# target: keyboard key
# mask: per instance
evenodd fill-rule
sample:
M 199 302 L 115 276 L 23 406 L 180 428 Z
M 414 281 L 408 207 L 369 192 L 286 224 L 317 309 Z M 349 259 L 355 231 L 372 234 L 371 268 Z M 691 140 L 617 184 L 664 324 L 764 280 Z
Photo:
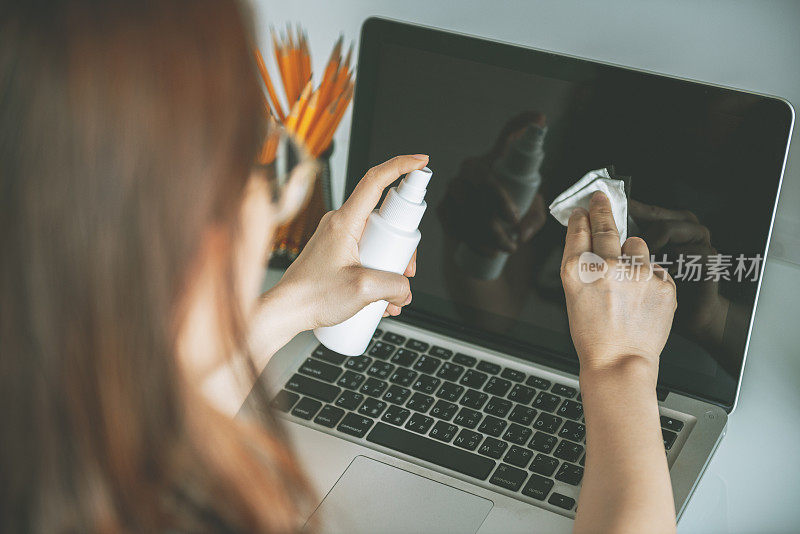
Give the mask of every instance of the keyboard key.
M 436 396 L 442 399 L 453 402 L 458 400 L 458 399 L 465 390 L 464 386 L 458 385 L 451 382 L 444 382 L 436 394 Z
M 383 334 L 383 330 L 377 328 L 373 334 L 373 339 L 380 338 Z
M 469 389 L 463 396 L 459 403 L 462 405 L 477 410 L 481 409 L 484 404 L 488 398 L 488 394 L 471 389 Z
M 367 437 L 368 441 L 378 444 L 399 452 L 484 481 L 493 470 L 496 464 L 491 460 L 462 449 L 379 422 Z
M 367 398 L 361 406 L 358 411 L 360 414 L 375 418 L 379 417 L 387 407 L 387 403 L 373 398 Z
M 281 390 L 273 399 L 271 403 L 272 407 L 285 413 L 287 413 L 300 398 L 298 394 L 284 390 Z
M 373 360 L 366 356 L 362 355 L 348 358 L 345 367 L 354 371 L 358 372 L 362 372 L 367 369 Z
M 560 418 L 547 413 L 540 413 L 538 419 L 534 422 L 533 426 L 535 429 L 554 434 L 556 433 L 563 420 Z
M 575 501 L 573 498 L 557 493 L 553 493 L 548 500 L 549 503 L 559 507 L 567 510 L 571 510 L 575 505 Z
M 558 409 L 556 413 L 561 416 L 571 419 L 575 420 L 579 420 L 583 415 L 583 408 L 582 404 L 574 401 L 569 400 L 565 400 Z
M 414 339 L 409 339 L 406 343 L 406 347 L 419 352 L 424 352 L 428 350 L 430 344 Z
M 529 375 L 526 381 L 526 385 L 533 387 L 538 389 L 545 390 L 549 389 L 551 382 L 549 381 L 533 375 Z
M 577 462 L 583 453 L 584 451 L 584 446 L 566 440 L 561 440 L 554 453 L 554 456 L 569 462 Z
M 291 413 L 295 416 L 308 420 L 312 418 L 321 407 L 323 404 L 317 401 L 304 396 L 295 406 Z
M 320 344 L 317 348 L 313 351 L 312 356 L 327 362 L 338 366 L 345 362 L 347 358 L 346 356 L 333 351 L 324 346 Z
M 508 446 L 507 443 L 488 436 L 478 450 L 479 453 L 493 458 L 498 459 L 502 456 Z
M 477 389 L 483 386 L 488 377 L 488 375 L 484 373 L 477 371 L 473 369 L 469 369 L 464 375 L 459 382 L 461 384 L 471 388 Z
M 441 362 L 439 359 L 429 355 L 421 355 L 417 361 L 414 365 L 413 368 L 421 373 L 430 374 L 434 373 L 439 366 Z
M 523 468 L 527 466 L 534 454 L 531 450 L 514 445 L 512 445 L 509 450 L 504 459 L 505 462 Z
M 397 384 L 401 386 L 408 387 L 412 385 L 418 373 L 414 371 L 408 369 L 402 368 L 397 368 L 390 378 L 390 382 Z
M 430 408 L 434 401 L 433 397 L 420 393 L 414 393 L 406 405 L 407 408 L 416 411 L 424 413 Z
M 556 480 L 572 485 L 577 486 L 581 481 L 583 474 L 583 468 L 579 466 L 564 462 L 562 464 L 555 477 Z
M 415 382 L 412 387 L 415 390 L 430 394 L 434 392 L 441 382 L 441 380 L 437 378 L 424 374 L 419 376 Z
M 414 413 L 404 427 L 406 428 L 422 434 L 426 433 L 433 423 L 434 421 L 432 418 L 418 413 Z
M 579 463 L 581 467 L 585 466 L 585 464 L 586 454 L 584 454 L 581 459 Z
M 392 363 L 406 367 L 411 366 L 418 355 L 418 353 L 413 351 L 401 348 L 397 350 L 391 359 Z
M 429 349 L 429 354 L 438 358 L 444 359 L 448 359 L 452 356 L 453 352 L 450 350 L 438 346 L 434 346 Z
M 444 362 L 439 370 L 436 375 L 438 378 L 455 382 L 459 379 L 464 370 L 463 366 L 449 362 Z
M 560 398 L 556 396 L 546 392 L 540 392 L 539 394 L 533 402 L 532 406 L 541 410 L 552 412 L 555 410 L 561 400 Z
M 585 425 L 576 422 L 567 420 L 563 425 L 558 434 L 561 437 L 573 441 L 579 442 L 583 440 L 585 436 Z
M 475 449 L 483 438 L 482 434 L 466 429 L 462 429 L 454 441 L 454 445 L 471 451 Z
M 491 478 L 489 482 L 494 485 L 513 491 L 517 491 L 525 480 L 527 473 L 524 471 L 506 464 L 500 464 Z
M 390 405 L 382 417 L 382 420 L 398 426 L 402 425 L 407 419 L 411 414 L 410 410 L 394 405 Z
M 457 353 L 453 358 L 453 362 L 462 365 L 469 367 L 473 366 L 477 363 L 477 359 L 471 356 L 466 355 L 461 353 Z
M 387 382 L 378 379 L 373 377 L 369 377 L 359 390 L 362 393 L 374 397 L 379 397 L 388 386 Z
M 554 484 L 552 480 L 543 477 L 533 473 L 522 491 L 522 494 L 537 500 L 543 500 L 551 490 Z
M 391 332 L 387 332 L 383 335 L 383 339 L 388 342 L 397 345 L 401 345 L 405 342 L 406 338 L 404 336 Z
M 445 442 L 450 442 L 458 431 L 458 427 L 444 421 L 438 421 L 430 431 L 429 436 L 435 439 Z
M 454 416 L 458 409 L 458 406 L 444 400 L 438 400 L 431 410 L 429 414 L 439 419 L 448 421 Z
M 525 445 L 533 432 L 530 428 L 525 427 L 512 423 L 506 432 L 503 437 L 504 440 L 521 445 Z
M 454 423 L 467 428 L 471 429 L 475 428 L 482 417 L 482 413 L 466 408 L 461 408 L 461 409 L 454 419 Z
M 521 404 L 529 404 L 533 399 L 535 395 L 536 390 L 520 384 L 516 384 L 508 395 L 508 399 Z
M 367 432 L 374 422 L 372 419 L 353 413 L 348 413 L 337 427 L 337 430 L 346 434 L 358 437 L 363 437 Z
M 501 369 L 501 366 L 490 362 L 484 361 L 480 361 L 476 367 L 477 370 L 485 372 L 489 374 L 495 375 L 499 373 Z
M 378 341 L 369 349 L 367 355 L 383 360 L 388 359 L 396 347 L 391 344 Z
M 483 409 L 488 414 L 498 417 L 504 417 L 510 410 L 512 406 L 512 402 L 495 396 L 492 396 Z
M 479 427 L 477 431 L 496 437 L 500 436 L 507 425 L 506 421 L 487 415 Z
M 367 374 L 374 377 L 382 379 L 388 379 L 391 375 L 395 367 L 395 366 L 389 363 L 380 361 L 376 361 L 367 369 Z
M 351 391 L 345 390 L 341 395 L 335 402 L 336 406 L 343 408 L 347 410 L 355 410 L 366 397 L 362 394 Z
M 682 421 L 666 416 L 661 416 L 660 418 L 661 426 L 662 428 L 676 432 L 680 432 L 683 428 L 684 424 Z
M 358 389 L 358 388 L 365 379 L 365 376 L 350 370 L 347 370 L 338 381 L 337 385 L 344 388 L 354 390 Z
M 299 371 L 300 373 L 328 382 L 334 382 L 339 376 L 343 372 L 341 368 L 313 358 L 307 358 L 304 363 L 300 366 Z
M 530 442 L 528 446 L 537 451 L 545 453 L 550 453 L 553 449 L 558 441 L 555 436 L 541 432 L 536 432 Z
M 552 386 L 551 391 L 555 394 L 564 397 L 570 398 L 574 397 L 578 390 L 572 387 L 556 383 Z
M 676 433 L 669 430 L 662 429 L 662 435 L 665 449 L 669 451 L 672 447 L 677 437 Z
M 529 468 L 532 471 L 541 475 L 547 476 L 551 476 L 555 471 L 558 466 L 559 461 L 549 456 L 542 454 L 537 454 L 533 460 Z
M 325 405 L 314 420 L 314 422 L 323 426 L 330 428 L 334 427 L 344 415 L 346 411 L 331 405 Z
M 341 391 L 341 388 L 319 381 L 315 379 L 303 376 L 299 374 L 295 374 L 287 383 L 285 387 L 286 389 L 326 402 L 330 402 L 334 400 Z
M 391 385 L 383 397 L 383 400 L 390 402 L 394 404 L 400 405 L 404 404 L 411 394 L 411 390 L 402 387 L 397 385 Z
M 522 372 L 514 369 L 508 368 L 504 368 L 500 376 L 507 379 L 511 380 L 515 382 L 524 382 L 526 375 Z
M 491 377 L 487 383 L 483 390 L 484 391 L 490 394 L 500 396 L 504 396 L 511 386 L 511 382 L 505 379 L 497 377 Z
M 535 409 L 520 405 L 515 405 L 508 418 L 512 421 L 526 426 L 532 423 L 535 417 L 537 412 Z

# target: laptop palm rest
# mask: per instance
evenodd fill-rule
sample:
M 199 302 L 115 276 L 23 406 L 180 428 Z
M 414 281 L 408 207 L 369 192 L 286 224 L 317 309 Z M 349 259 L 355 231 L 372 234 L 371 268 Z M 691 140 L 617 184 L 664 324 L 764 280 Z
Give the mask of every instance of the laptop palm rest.
M 357 456 L 324 499 L 309 520 L 309 524 L 315 524 L 317 530 L 326 534 L 339 533 L 358 534 L 428 532 L 446 532 L 473 533 L 477 531 L 493 506 L 493 502 L 489 500 L 363 456 Z

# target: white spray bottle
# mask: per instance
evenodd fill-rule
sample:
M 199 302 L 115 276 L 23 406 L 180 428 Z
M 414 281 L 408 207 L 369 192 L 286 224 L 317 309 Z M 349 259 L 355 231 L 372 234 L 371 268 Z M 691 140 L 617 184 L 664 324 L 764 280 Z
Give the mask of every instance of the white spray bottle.
M 428 167 L 408 173 L 398 186 L 389 190 L 381 206 L 370 214 L 359 244 L 360 261 L 364 267 L 403 274 L 421 238 L 418 226 L 427 207 L 424 198 L 427 186 L 433 173 Z M 352 317 L 337 325 L 315 329 L 314 334 L 323 345 L 338 353 L 351 356 L 360 355 L 364 353 L 383 315 L 388 303 L 382 300 L 367 305 Z

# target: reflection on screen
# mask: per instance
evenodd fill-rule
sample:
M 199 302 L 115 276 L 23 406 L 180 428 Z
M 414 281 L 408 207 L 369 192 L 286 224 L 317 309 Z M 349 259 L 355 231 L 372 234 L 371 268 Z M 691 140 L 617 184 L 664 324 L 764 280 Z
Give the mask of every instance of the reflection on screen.
M 428 153 L 435 173 L 427 198 L 429 210 L 422 222 L 418 272 L 414 282 L 414 309 L 487 333 L 576 358 L 569 335 L 559 271 L 565 230 L 546 210 L 551 201 L 588 171 L 610 166 L 628 178 L 630 234 L 644 237 L 656 261 L 670 270 L 678 285 L 678 309 L 670 338 L 662 357 L 662 379 L 689 392 L 699 390 L 723 402 L 731 401 L 739 374 L 786 143 L 772 125 L 783 120 L 759 98 L 727 91 L 705 90 L 679 82 L 615 70 L 577 81 L 558 79 L 394 45 L 386 45 L 381 49 L 369 149 L 370 166 L 399 153 Z

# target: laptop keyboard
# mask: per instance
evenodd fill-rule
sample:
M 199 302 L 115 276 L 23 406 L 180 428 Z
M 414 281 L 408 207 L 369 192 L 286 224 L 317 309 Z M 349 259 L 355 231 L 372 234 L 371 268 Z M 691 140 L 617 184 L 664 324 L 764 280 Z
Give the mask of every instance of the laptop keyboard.
M 581 399 L 576 388 L 563 384 L 394 333 L 378 330 L 365 356 L 346 357 L 319 345 L 273 399 L 273 406 L 296 417 L 431 463 L 514 493 L 526 500 L 545 501 L 556 508 L 573 511 L 585 463 L 585 429 Z M 662 416 L 661 423 L 665 449 L 670 451 L 685 424 L 678 419 Z

